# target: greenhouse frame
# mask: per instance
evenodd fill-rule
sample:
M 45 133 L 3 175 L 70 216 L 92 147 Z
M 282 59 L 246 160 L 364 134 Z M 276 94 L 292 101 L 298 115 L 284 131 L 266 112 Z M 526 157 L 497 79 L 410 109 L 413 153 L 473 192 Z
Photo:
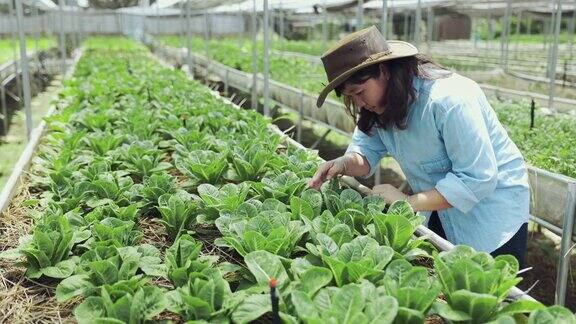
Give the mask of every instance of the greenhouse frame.
M 576 323 L 576 220 L 576 65 L 574 43 L 576 24 L 576 0 L 203 0 L 0 0 L 0 322 L 159 323 L 203 322 L 244 323 Z M 317 107 L 318 95 L 327 83 L 326 52 L 345 36 L 374 25 L 386 39 L 410 42 L 426 57 L 478 84 L 506 132 L 524 157 L 530 192 L 528 239 L 524 265 L 511 255 L 495 255 L 452 243 L 427 226 L 431 213 L 416 211 L 407 200 L 387 201 L 373 192 L 375 186 L 390 184 L 406 197 L 416 193 L 405 168 L 390 155 L 382 159 L 371 177 L 338 175 L 317 190 L 309 186 L 318 169 L 347 153 L 360 124 L 341 95 L 329 94 L 322 108 Z

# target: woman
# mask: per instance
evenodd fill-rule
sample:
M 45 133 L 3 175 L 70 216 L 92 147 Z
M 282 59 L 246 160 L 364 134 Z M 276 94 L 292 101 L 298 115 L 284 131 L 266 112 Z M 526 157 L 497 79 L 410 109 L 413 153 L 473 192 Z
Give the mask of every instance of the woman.
M 479 86 L 474 81 L 449 71 L 418 55 L 417 49 L 409 43 L 397 41 L 386 41 L 374 26 L 347 36 L 324 54 L 322 59 L 329 83 L 320 94 L 317 105 L 321 106 L 329 92 L 333 90 L 342 97 L 346 107 L 357 123 L 352 140 L 344 156 L 322 164 L 308 185 L 318 189 L 322 183 L 338 175 L 369 177 L 374 173 L 382 157 L 389 154 L 397 159 L 415 195 L 407 196 L 391 185 L 374 186 L 373 192 L 388 201 L 407 200 L 415 211 L 432 213 L 428 221 L 428 227 L 454 244 L 465 244 L 494 255 L 513 254 L 523 265 L 527 236 L 527 224 L 529 213 L 529 188 L 525 163 L 518 149 L 508 136 Z

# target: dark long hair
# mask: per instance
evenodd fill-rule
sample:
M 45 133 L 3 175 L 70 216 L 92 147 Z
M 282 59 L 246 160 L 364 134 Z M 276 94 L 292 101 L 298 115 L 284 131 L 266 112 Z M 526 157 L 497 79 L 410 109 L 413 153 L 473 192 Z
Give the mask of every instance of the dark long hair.
M 381 64 L 385 65 L 388 71 L 389 75 L 386 91 L 384 95 L 386 105 L 384 113 L 380 115 L 362 108 L 355 105 L 349 96 L 344 95 L 343 100 L 345 106 L 348 114 L 355 119 L 359 129 L 368 135 L 373 126 L 384 128 L 395 127 L 401 130 L 406 129 L 407 125 L 408 110 L 410 106 L 416 98 L 415 90 L 412 85 L 412 81 L 414 77 L 419 77 L 432 80 L 449 76 L 451 72 L 439 64 L 422 55 L 413 56 L 395 59 L 372 65 L 356 72 L 342 84 L 335 88 L 337 96 L 342 96 L 344 88 L 346 84 L 361 84 L 371 78 L 378 78 L 381 72 L 380 67 Z

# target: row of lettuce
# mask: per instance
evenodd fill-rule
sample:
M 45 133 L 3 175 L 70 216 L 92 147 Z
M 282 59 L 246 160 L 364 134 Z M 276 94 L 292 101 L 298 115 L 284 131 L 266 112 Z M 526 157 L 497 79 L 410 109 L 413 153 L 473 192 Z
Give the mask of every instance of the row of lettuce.
M 30 208 L 35 223 L 32 232 L 13 249 L 2 252 L 2 258 L 12 258 L 24 267 L 33 284 L 49 285 L 56 280 L 55 296 L 61 303 L 82 297 L 74 312 L 78 322 L 139 323 L 149 320 L 172 320 L 243 323 L 273 318 L 269 283 L 276 281 L 281 321 L 291 323 L 423 323 L 429 316 L 440 316 L 448 321 L 466 323 L 513 323 L 521 313 L 530 313 L 528 323 L 562 320 L 576 321 L 569 310 L 555 306 L 547 308 L 535 301 L 507 301 L 510 289 L 520 282 L 517 260 L 510 256 L 493 257 L 464 246 L 440 253 L 422 238 L 413 238 L 416 227 L 424 221 L 402 201 L 387 207 L 379 197 L 362 197 L 357 191 L 342 187 L 336 180 L 324 185 L 320 192 L 305 187 L 320 161 L 314 152 L 288 145 L 283 137 L 271 131 L 269 120 L 254 112 L 238 109 L 213 95 L 208 90 L 179 72 L 160 66 L 146 50 L 127 40 L 89 40 L 72 78 L 66 81 L 60 96 L 58 113 L 48 119 L 48 132 L 34 160 L 28 185 L 35 198 L 23 201 L 19 208 Z
M 491 103 L 510 136 L 519 147 L 527 161 L 534 166 L 571 177 L 576 177 L 576 152 L 573 148 L 576 131 L 574 124 L 574 116 L 548 116 L 536 109 L 534 127 L 530 127 L 531 112 L 529 101 L 502 101 L 495 99 L 490 99 Z M 322 66 L 301 58 L 273 55 L 270 60 L 270 71 L 272 79 L 304 90 L 312 94 L 319 93 L 326 81 Z M 234 39 L 210 40 L 208 52 L 213 59 L 240 70 L 248 72 L 252 71 L 251 54 L 251 43 L 246 41 L 240 42 Z M 279 41 L 274 43 L 274 48 L 279 50 L 287 48 L 297 50 L 304 46 L 305 42 L 299 41 Z M 192 50 L 201 54 L 206 54 L 205 42 L 199 38 L 192 38 Z M 162 40 L 170 46 L 182 46 L 180 39 L 173 37 L 167 37 Z M 260 55 L 259 70 L 263 67 Z M 319 45 L 312 44 L 311 48 L 315 48 Z M 332 98 L 338 100 L 332 93 Z

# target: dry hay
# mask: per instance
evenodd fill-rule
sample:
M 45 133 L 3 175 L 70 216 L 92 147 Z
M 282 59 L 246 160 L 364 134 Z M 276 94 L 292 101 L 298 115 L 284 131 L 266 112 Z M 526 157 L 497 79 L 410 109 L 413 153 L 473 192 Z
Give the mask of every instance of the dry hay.
M 37 281 L 26 278 L 25 274 L 26 268 L 16 266 L 12 260 L 0 260 L 0 323 L 70 323 L 74 322 L 72 311 L 80 299 L 74 299 L 66 303 L 58 303 L 55 297 L 56 280 L 43 278 Z M 24 181 L 19 193 L 12 199 L 12 203 L 5 212 L 0 215 L 0 252 L 17 247 L 19 238 L 29 234 L 32 230 L 33 220 L 29 215 L 33 208 L 23 206 L 27 199 L 35 198 Z

